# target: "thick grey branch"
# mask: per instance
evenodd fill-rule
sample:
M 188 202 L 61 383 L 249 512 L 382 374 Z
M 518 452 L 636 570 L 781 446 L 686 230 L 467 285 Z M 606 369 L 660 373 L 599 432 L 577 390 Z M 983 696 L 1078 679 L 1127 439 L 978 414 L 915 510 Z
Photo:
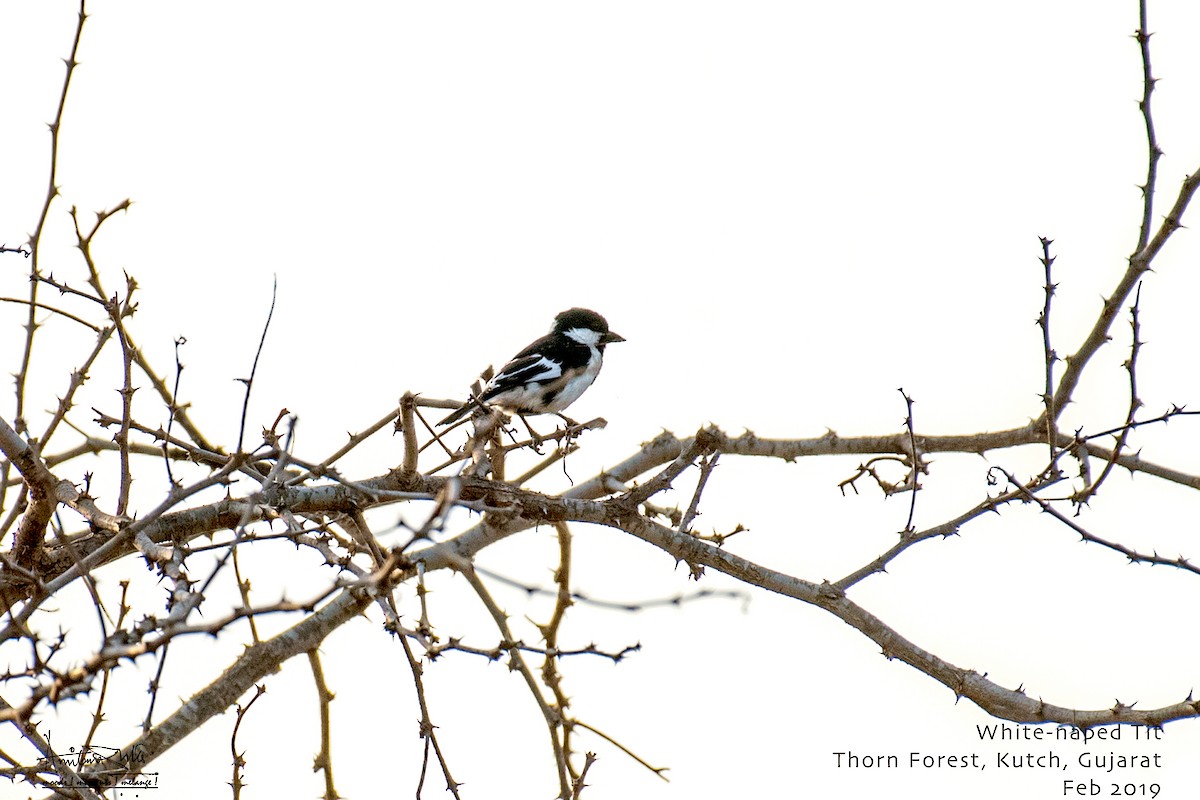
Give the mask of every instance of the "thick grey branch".
M 106 762 L 93 772 L 84 773 L 86 777 L 95 777 L 110 785 L 131 774 L 136 774 L 174 745 L 181 741 L 207 721 L 230 707 L 257 682 L 276 671 L 286 660 L 316 648 L 334 630 L 360 614 L 372 601 L 371 594 L 364 588 L 346 589 L 324 607 L 291 628 L 273 638 L 248 647 L 237 661 L 218 678 L 187 701 L 175 712 L 152 729 L 121 749 L 117 762 L 121 768 L 113 770 L 113 761 Z

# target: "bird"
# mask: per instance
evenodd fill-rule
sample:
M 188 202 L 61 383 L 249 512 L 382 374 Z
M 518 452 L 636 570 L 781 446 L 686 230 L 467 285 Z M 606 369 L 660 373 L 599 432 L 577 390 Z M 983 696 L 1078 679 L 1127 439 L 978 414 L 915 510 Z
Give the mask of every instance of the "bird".
M 606 345 L 626 341 L 623 337 L 610 330 L 606 318 L 591 310 L 577 307 L 561 312 L 556 316 L 549 334 L 538 339 L 515 355 L 485 386 L 479 395 L 470 399 L 439 422 L 439 426 L 451 424 L 486 403 L 518 415 L 554 413 L 559 414 L 580 397 L 595 380 L 601 368 Z

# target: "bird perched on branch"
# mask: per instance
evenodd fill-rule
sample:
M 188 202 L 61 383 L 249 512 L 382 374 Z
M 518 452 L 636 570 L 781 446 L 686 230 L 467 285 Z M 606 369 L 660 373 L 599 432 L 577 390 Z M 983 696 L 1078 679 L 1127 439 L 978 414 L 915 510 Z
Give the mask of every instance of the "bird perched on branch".
M 594 381 L 602 366 L 604 350 L 607 344 L 626 341 L 623 337 L 611 331 L 604 317 L 589 309 L 573 308 L 556 315 L 550 334 L 535 341 L 516 355 L 486 385 L 477 397 L 473 397 L 437 424 L 446 425 L 457 421 L 474 409 L 491 404 L 511 413 L 528 414 L 559 413 L 576 401 Z

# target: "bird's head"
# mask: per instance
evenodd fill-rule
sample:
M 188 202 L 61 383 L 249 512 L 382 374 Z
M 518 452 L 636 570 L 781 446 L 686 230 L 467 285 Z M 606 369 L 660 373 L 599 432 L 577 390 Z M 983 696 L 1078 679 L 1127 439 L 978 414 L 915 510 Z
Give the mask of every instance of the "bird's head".
M 601 315 L 588 309 L 580 308 L 573 308 L 556 315 L 552 332 L 562 334 L 582 343 L 596 346 L 602 349 L 606 344 L 625 341 L 624 337 L 610 330 L 606 319 Z

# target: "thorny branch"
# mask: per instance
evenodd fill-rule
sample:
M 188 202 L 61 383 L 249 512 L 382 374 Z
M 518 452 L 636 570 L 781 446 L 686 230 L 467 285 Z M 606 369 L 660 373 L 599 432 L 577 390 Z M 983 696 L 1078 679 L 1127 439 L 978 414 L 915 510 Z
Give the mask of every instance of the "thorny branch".
M 1053 297 L 1057 286 L 1052 280 L 1052 268 L 1055 259 L 1051 255 L 1052 240 L 1040 236 L 1042 251 L 1041 262 L 1044 269 L 1044 306 L 1036 322 L 1041 329 L 1044 359 L 1044 391 L 1042 396 L 1047 443 L 1051 462 L 1055 457 L 1056 442 L 1055 437 L 1054 391 L 1054 365 L 1059 359 L 1053 347 L 1050 324 Z
M 255 692 L 245 706 L 237 704 L 235 708 L 236 716 L 230 739 L 230 746 L 233 770 L 230 784 L 235 800 L 239 800 L 241 796 L 241 791 L 244 786 L 242 775 L 246 764 L 244 751 L 240 752 L 237 745 L 237 736 L 242 723 L 249 710 L 254 704 L 266 691 L 266 686 L 261 684 L 255 687 Z
M 324 778 L 324 800 L 337 800 L 339 795 L 334 785 L 332 755 L 332 738 L 330 714 L 330 705 L 335 695 L 328 689 L 317 648 L 307 652 L 317 693 L 319 709 L 321 745 L 320 750 L 314 761 L 313 772 L 322 771 Z
M 518 672 L 523 678 L 547 725 L 559 780 L 561 798 L 569 798 L 571 791 L 567 759 L 568 753 L 564 745 L 562 732 L 562 709 L 551 706 L 544 697 L 540 685 L 516 644 L 507 646 L 510 668 Z M 455 567 L 463 574 L 490 615 L 505 642 L 514 643 L 515 639 L 508 625 L 508 617 L 496 604 L 483 582 L 466 563 Z

